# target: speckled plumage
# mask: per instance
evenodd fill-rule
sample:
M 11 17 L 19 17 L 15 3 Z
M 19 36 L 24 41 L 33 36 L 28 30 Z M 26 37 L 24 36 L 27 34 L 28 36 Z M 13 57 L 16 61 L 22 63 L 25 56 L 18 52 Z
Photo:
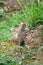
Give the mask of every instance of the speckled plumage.
M 22 46 L 26 43 L 24 41 L 26 37 L 26 34 L 25 30 L 26 24 L 22 24 L 18 33 L 18 45 Z

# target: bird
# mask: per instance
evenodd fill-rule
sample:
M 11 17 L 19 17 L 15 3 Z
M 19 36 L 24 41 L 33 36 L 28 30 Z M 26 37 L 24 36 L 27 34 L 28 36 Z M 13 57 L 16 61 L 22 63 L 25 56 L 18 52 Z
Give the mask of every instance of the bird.
M 18 45 L 23 46 L 24 46 L 25 42 L 26 41 L 24 41 L 26 37 L 26 33 L 25 30 L 26 24 L 21 24 L 20 26 L 20 30 L 18 32 Z

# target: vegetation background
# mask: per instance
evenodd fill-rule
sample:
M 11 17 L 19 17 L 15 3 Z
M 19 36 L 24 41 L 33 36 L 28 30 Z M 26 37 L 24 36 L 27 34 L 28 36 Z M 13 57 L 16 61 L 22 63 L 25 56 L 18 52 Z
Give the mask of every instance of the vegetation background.
M 11 55 L 12 53 L 11 50 L 13 49 L 13 51 L 14 51 L 14 47 L 15 47 L 15 45 L 10 47 L 10 43 L 8 42 L 3 43 L 3 41 L 9 40 L 12 36 L 11 30 L 12 28 L 16 28 L 20 23 L 26 23 L 27 24 L 27 28 L 31 30 L 36 24 L 40 24 L 41 26 L 39 26 L 39 28 L 41 30 L 41 34 L 40 35 L 43 37 L 43 0 L 0 0 L 0 65 L 33 65 L 33 64 L 30 63 L 30 64 L 28 64 L 32 60 L 32 58 L 34 59 L 36 59 L 33 57 L 31 58 L 32 55 L 32 51 L 31 50 L 29 51 L 24 48 L 19 46 L 16 46 L 16 48 L 21 48 L 24 49 L 25 52 L 25 54 L 21 57 L 15 55 Z M 7 46 L 7 50 L 6 47 L 5 47 L 2 45 L 1 47 L 1 42 L 6 45 L 5 46 Z M 34 63 L 34 65 L 43 65 L 36 62 Z M 38 51 L 43 48 L 43 45 L 38 49 Z M 22 63 L 23 58 L 25 57 L 25 59 L 22 64 Z M 29 56 L 29 59 L 26 59 L 26 57 L 28 57 Z M 8 55 L 5 57 L 6 54 Z M 6 5 L 7 2 L 8 4 Z M 14 3 L 12 1 L 14 1 Z M 10 1 L 10 4 L 9 1 Z M 5 48 L 5 49 L 2 48 Z M 15 5 L 17 5 L 15 6 Z M 6 49 L 6 51 L 5 50 Z M 2 51 L 2 50 L 4 50 Z M 2 46 L 3 46 L 3 47 Z M 9 47 L 10 47 L 10 48 Z M 13 47 L 13 48 L 12 48 Z M 26 51 L 25 50 L 26 50 Z M 15 53 L 15 52 L 14 52 Z M 26 64 L 27 63 L 27 64 Z

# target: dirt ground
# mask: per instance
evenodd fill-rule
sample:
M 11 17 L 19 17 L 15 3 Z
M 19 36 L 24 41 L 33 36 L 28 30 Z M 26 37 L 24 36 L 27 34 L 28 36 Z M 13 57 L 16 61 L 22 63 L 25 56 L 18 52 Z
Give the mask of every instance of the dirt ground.
M 43 42 L 43 37 L 35 35 L 37 34 L 39 30 L 37 26 L 34 30 L 34 32 L 29 32 L 31 31 L 27 32 L 27 36 L 25 41 L 26 43 L 27 46 L 28 44 L 27 48 L 29 51 L 29 49 L 33 50 L 33 56 L 37 58 L 34 60 L 33 64 L 35 65 L 38 65 L 36 64 L 34 64 L 35 62 L 36 62 L 43 65 L 43 48 L 41 49 L 39 53 L 37 53 L 38 48 L 40 48 L 42 46 Z M 28 48 L 28 46 L 29 46 L 29 47 Z
M 41 52 L 37 52 L 39 48 L 43 45 L 43 35 L 42 37 L 37 35 L 38 33 L 39 35 L 38 31 L 39 33 L 39 29 L 37 25 L 33 30 L 26 30 L 26 34 L 25 45 L 24 47 L 28 50 L 33 50 L 33 58 L 31 62 L 29 62 L 33 64 L 33 65 L 37 65 L 38 63 L 43 65 L 43 48 L 39 51 Z M 17 40 L 14 41 L 13 39 L 10 39 L 10 42 L 13 43 L 17 43 Z M 15 31 L 13 29 L 13 33 L 16 32 L 17 33 L 19 29 L 19 27 L 17 27 Z M 35 64 L 35 63 L 36 63 L 37 64 Z

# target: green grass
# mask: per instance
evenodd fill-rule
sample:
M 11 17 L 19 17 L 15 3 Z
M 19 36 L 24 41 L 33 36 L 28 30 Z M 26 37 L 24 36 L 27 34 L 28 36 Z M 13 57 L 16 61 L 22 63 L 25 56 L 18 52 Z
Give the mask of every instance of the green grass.
M 27 49 L 23 47 L 22 46 L 20 47 L 20 46 L 16 46 L 17 50 L 19 48 L 19 51 L 21 49 L 25 51 L 25 53 L 23 53 L 23 55 L 19 56 L 16 53 L 20 53 L 20 52 L 17 52 L 15 50 L 13 51 L 14 48 L 14 45 L 12 46 L 9 45 L 9 42 L 4 43 L 4 45 L 6 45 L 7 48 L 6 49 L 3 49 L 3 47 L 0 46 L 0 49 L 1 51 L 0 51 L 0 65 L 1 65 L 1 63 L 4 63 L 2 65 L 24 65 L 25 63 L 30 62 L 32 56 L 32 50 L 29 51 L 27 51 Z M 30 57 L 30 58 L 27 58 L 27 57 Z M 12 52 L 14 52 L 14 54 Z M 25 58 L 23 59 L 23 58 Z M 10 48 L 9 48 L 10 47 Z M 21 62 L 21 63 L 20 63 Z
M 16 12 L 11 12 L 6 14 L 5 17 L 0 17 L 0 41 L 6 40 L 10 38 L 12 35 L 10 29 L 12 27 L 17 27 L 21 22 L 26 23 L 27 23 L 29 28 L 32 28 L 38 21 L 38 20 L 42 20 L 42 22 L 43 24 L 43 4 L 40 4 L 38 7 L 36 4 L 32 3 L 27 3 L 23 4 L 20 10 Z M 0 15 L 4 16 L 2 15 L 4 15 L 4 10 L 0 11 L 1 14 Z M 25 4 L 26 4 L 26 5 L 25 6 Z M 40 21 L 40 22 L 41 22 L 41 21 Z

